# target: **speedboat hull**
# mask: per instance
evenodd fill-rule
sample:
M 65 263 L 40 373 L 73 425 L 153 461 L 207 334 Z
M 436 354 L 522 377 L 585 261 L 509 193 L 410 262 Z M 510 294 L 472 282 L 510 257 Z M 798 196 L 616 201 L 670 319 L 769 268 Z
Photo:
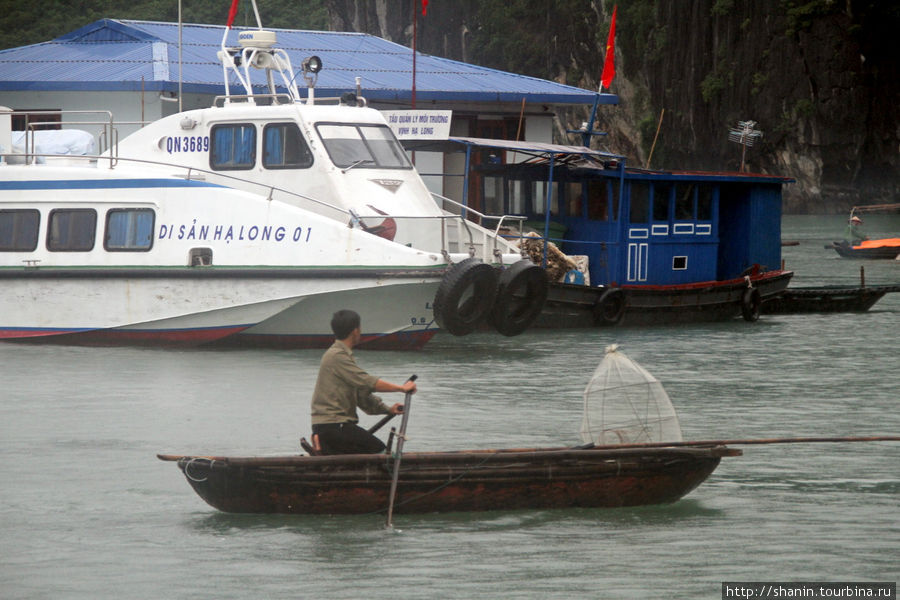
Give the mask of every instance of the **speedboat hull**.
M 201 270 L 186 268 L 179 270 L 145 270 L 139 274 L 77 271 L 26 270 L 16 273 L 0 272 L 5 292 L 0 297 L 0 340 L 79 345 L 197 345 L 215 342 L 270 347 L 316 348 L 332 343 L 333 335 L 328 328 L 335 307 L 366 308 L 366 341 L 376 347 L 412 348 L 422 346 L 434 333 L 429 303 L 440 280 L 437 275 L 384 273 L 383 278 L 369 273 L 344 273 L 341 278 L 299 270 L 268 271 L 248 269 Z M 248 329 L 248 337 L 235 337 Z

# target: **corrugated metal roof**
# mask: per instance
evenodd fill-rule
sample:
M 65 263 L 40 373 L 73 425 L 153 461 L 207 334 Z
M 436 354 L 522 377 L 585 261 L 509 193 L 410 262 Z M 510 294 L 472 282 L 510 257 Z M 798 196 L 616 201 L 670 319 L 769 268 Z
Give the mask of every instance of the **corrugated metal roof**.
M 122 91 L 139 90 L 143 84 L 145 90 L 176 91 L 178 87 L 178 25 L 173 23 L 103 19 L 51 41 L 34 45 L 0 51 L 0 90 L 93 90 Z M 412 80 L 412 52 L 409 48 L 368 34 L 270 29 L 278 35 L 277 47 L 287 51 L 296 72 L 304 58 L 316 54 L 324 63 L 316 85 L 316 96 L 331 96 L 355 89 L 355 77 L 361 77 L 364 95 L 371 100 L 391 100 L 410 101 Z M 419 54 L 416 61 L 416 93 L 418 101 L 522 102 L 557 104 L 592 104 L 597 96 L 595 92 L 536 78 L 476 66 L 434 56 Z M 223 69 L 216 57 L 224 30 L 222 26 L 184 24 L 182 28 L 182 55 L 183 91 L 189 92 L 224 94 Z M 233 28 L 228 37 L 227 46 L 237 46 L 237 34 L 247 28 Z M 265 81 L 263 72 L 257 70 L 252 81 L 262 92 Z M 619 99 L 613 94 L 602 94 L 600 103 L 615 104 Z

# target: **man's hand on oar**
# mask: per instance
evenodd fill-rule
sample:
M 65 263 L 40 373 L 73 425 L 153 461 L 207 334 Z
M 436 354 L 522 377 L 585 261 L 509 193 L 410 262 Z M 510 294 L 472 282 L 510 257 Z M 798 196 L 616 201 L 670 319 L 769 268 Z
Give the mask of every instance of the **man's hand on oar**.
M 368 433 L 374 433 L 391 420 L 394 416 L 402 414 L 405 403 L 395 403 L 390 409 L 390 413 L 368 429 Z M 407 394 L 414 394 L 417 389 L 415 382 L 417 379 L 417 375 L 413 374 L 405 383 L 400 386 L 401 390 Z

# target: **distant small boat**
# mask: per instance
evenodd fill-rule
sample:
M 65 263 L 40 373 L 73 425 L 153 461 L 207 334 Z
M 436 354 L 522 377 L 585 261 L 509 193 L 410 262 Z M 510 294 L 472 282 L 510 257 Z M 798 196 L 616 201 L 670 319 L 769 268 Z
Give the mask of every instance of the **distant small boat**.
M 723 456 L 740 456 L 743 451 L 719 445 L 703 447 L 617 448 L 552 448 L 404 453 L 394 512 L 413 513 L 585 507 L 619 507 L 671 503 L 691 492 L 713 472 Z M 392 460 L 389 454 L 364 455 L 243 457 L 158 456 L 161 460 L 176 461 L 196 493 L 215 509 L 235 513 L 330 514 L 365 514 L 387 510 L 392 476 Z
M 845 240 L 838 241 L 834 241 L 830 244 L 825 246 L 826 249 L 833 249 L 842 257 L 847 258 L 870 259 L 895 259 L 900 253 L 900 238 L 887 238 L 875 240 L 866 240 L 861 242 L 857 245 L 852 245 Z

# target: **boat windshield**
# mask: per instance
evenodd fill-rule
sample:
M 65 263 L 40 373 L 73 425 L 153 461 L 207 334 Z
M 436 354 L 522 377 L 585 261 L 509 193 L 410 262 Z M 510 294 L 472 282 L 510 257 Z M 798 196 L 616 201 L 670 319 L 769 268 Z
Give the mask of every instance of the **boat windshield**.
M 316 128 L 333 163 L 340 168 L 355 168 L 410 169 L 412 166 L 402 147 L 388 127 L 379 125 L 319 123 Z

